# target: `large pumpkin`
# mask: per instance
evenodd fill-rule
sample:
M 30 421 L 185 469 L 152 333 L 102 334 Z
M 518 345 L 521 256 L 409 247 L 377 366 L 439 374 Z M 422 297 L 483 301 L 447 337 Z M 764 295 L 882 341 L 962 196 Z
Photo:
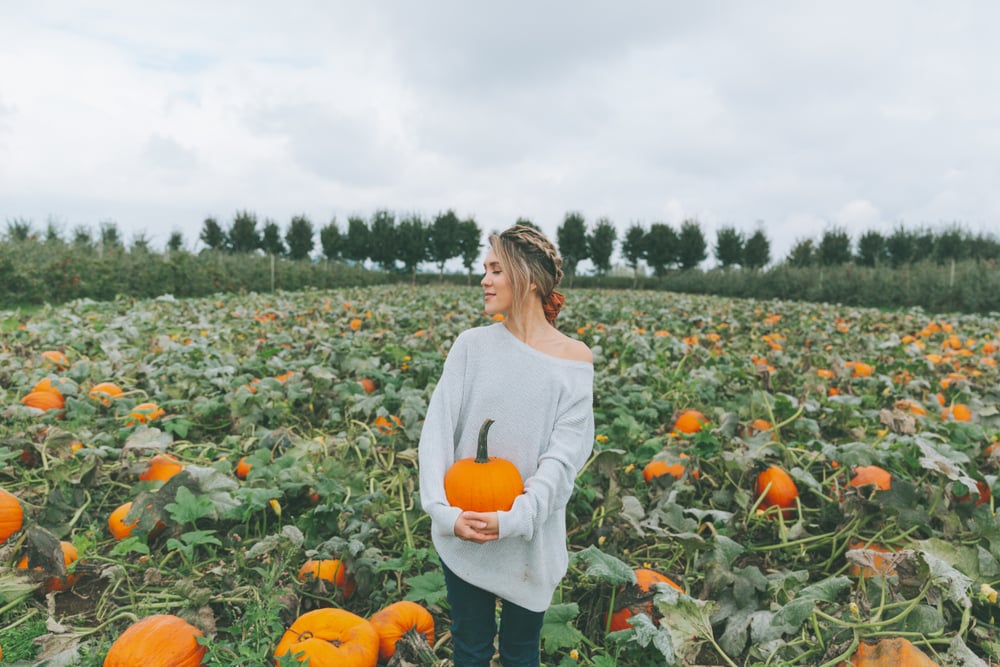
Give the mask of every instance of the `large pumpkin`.
M 150 461 L 147 468 L 138 476 L 139 480 L 146 481 L 161 481 L 165 482 L 184 469 L 184 465 L 174 456 L 169 454 L 156 454 Z
M 451 505 L 467 511 L 488 512 L 509 510 L 518 496 L 522 494 L 524 490 L 522 477 L 515 465 L 508 460 L 488 455 L 487 439 L 489 430 L 495 421 L 487 418 L 479 430 L 476 458 L 461 459 L 452 464 L 445 476 L 444 481 L 446 496 Z
M 23 509 L 18 499 L 12 494 L 0 488 L 0 544 L 2 544 L 13 534 L 20 530 L 23 525 Z
M 207 648 L 197 642 L 197 638 L 202 636 L 202 632 L 189 623 L 174 615 L 162 614 L 143 618 L 129 627 L 112 645 L 105 658 L 104 667 L 193 667 L 200 666 Z
M 654 614 L 652 601 L 655 594 L 654 586 L 659 583 L 664 583 L 683 593 L 683 588 L 666 576 L 654 570 L 646 568 L 639 568 L 634 570 L 636 578 L 636 584 L 627 587 L 622 590 L 616 603 L 617 610 L 611 615 L 609 628 L 611 632 L 631 629 L 628 619 L 637 614 L 644 613 L 652 617 Z
M 89 397 L 100 402 L 106 406 L 111 406 L 112 399 L 120 397 L 124 394 L 121 387 L 112 382 L 102 382 L 93 386 L 89 392 Z
M 54 410 L 60 410 L 64 408 L 65 402 L 63 397 L 60 393 L 47 391 L 32 391 L 25 395 L 21 400 L 23 405 L 43 411 Z
M 756 491 L 759 496 L 763 495 L 758 511 L 764 511 L 771 507 L 780 507 L 783 517 L 788 518 L 792 516 L 796 498 L 798 497 L 798 489 L 791 477 L 782 468 L 772 465 L 759 473 L 756 480 Z
M 390 659 L 395 651 L 397 643 L 408 630 L 415 629 L 427 639 L 428 644 L 433 645 L 435 632 L 434 620 L 429 611 L 417 603 L 409 601 L 400 601 L 390 604 L 378 612 L 369 619 L 379 636 L 379 659 L 385 661 Z
M 310 667 L 376 667 L 379 654 L 379 636 L 370 622 L 346 610 L 333 608 L 323 608 L 308 612 L 299 617 L 284 634 L 274 651 L 275 660 L 287 654 L 300 654 L 297 659 L 302 662 L 308 659 Z

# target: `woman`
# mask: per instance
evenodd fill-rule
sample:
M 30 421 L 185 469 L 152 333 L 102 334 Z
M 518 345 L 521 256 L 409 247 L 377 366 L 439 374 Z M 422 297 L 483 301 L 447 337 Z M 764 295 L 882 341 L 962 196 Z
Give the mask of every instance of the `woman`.
M 577 474 L 591 453 L 594 430 L 592 403 L 593 359 L 588 346 L 559 332 L 554 325 L 564 298 L 555 288 L 562 277 L 562 261 L 552 243 L 539 231 L 522 224 L 491 236 L 482 283 L 486 314 L 506 316 L 502 322 L 467 330 L 455 340 L 431 400 L 419 444 L 420 492 L 422 506 L 432 520 L 432 539 L 443 564 L 452 618 L 454 667 L 487 667 L 494 653 L 496 600 L 502 600 L 498 650 L 503 667 L 538 667 L 539 639 L 544 613 L 567 567 L 565 511 Z M 513 461 L 526 487 L 509 511 L 483 513 L 464 511 L 447 503 L 443 482 L 444 474 L 456 460 L 475 456 L 479 428 L 488 417 L 496 421 L 489 433 L 490 455 Z

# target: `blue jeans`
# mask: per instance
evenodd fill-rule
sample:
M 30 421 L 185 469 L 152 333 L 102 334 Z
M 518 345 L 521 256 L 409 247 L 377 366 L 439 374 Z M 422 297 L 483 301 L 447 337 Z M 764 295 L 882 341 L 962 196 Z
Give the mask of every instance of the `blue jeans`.
M 452 620 L 453 656 L 454 667 L 488 667 L 494 654 L 494 639 L 497 635 L 496 612 L 497 597 L 492 593 L 479 588 L 461 579 L 442 564 Z M 531 611 L 503 599 L 501 609 L 499 635 L 499 649 L 501 664 L 505 667 L 540 667 L 539 640 L 545 612 Z

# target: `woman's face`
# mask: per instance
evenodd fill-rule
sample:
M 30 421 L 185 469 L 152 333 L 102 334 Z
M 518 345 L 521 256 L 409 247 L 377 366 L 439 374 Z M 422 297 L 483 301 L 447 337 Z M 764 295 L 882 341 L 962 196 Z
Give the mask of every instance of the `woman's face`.
M 513 305 L 513 290 L 510 282 L 494 251 L 490 249 L 487 254 L 484 263 L 485 272 L 481 282 L 484 292 L 484 304 L 485 312 L 490 315 L 510 312 Z

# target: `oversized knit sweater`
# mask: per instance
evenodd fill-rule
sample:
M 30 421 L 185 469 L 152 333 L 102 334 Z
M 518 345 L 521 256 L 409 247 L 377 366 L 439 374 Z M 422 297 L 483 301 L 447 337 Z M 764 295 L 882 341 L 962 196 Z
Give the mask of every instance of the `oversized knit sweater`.
M 545 611 L 567 567 L 565 508 L 573 490 L 575 478 L 592 451 L 594 424 L 592 404 L 593 366 L 588 362 L 563 359 L 540 352 L 516 338 L 503 323 L 463 331 L 456 339 L 446 359 L 443 373 L 433 393 L 419 443 L 420 498 L 423 507 L 430 517 L 433 542 L 442 561 L 461 579 L 532 611 Z M 462 510 L 447 503 L 443 482 L 446 471 L 458 459 L 475 457 L 479 429 L 487 417 L 496 420 L 489 433 L 490 455 L 511 460 L 520 472 L 526 486 L 509 511 L 499 512 L 499 539 L 480 544 L 462 540 L 454 536 L 454 525 Z

